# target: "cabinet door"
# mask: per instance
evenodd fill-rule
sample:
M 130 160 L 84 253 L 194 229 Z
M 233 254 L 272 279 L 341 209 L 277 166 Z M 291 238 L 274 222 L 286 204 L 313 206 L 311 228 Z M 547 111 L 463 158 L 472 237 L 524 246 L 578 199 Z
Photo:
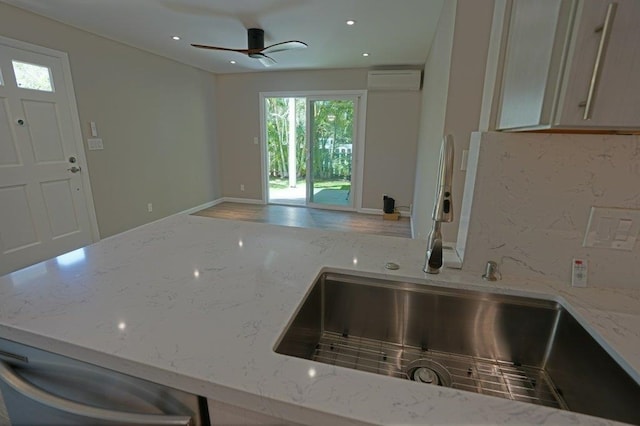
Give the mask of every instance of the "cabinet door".
M 582 0 L 579 5 L 574 26 L 573 39 L 563 80 L 563 87 L 554 125 L 561 127 L 585 128 L 640 128 L 640 0 Z M 617 4 L 616 10 L 609 19 L 611 28 L 609 38 L 602 51 L 602 55 L 593 94 L 591 118 L 584 119 L 585 105 L 594 74 L 594 68 L 598 59 L 598 53 L 608 9 L 611 3 Z
M 553 109 L 560 80 L 559 75 L 573 11 L 575 7 L 573 0 L 513 0 L 509 25 L 509 35 L 505 55 L 504 70 L 501 95 L 501 105 L 497 125 L 497 129 L 509 129 L 547 127 L 551 124 Z

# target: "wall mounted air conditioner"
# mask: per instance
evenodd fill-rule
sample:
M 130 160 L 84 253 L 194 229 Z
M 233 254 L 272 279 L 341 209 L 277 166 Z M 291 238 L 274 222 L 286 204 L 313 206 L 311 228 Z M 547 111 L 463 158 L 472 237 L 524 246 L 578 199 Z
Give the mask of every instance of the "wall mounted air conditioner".
M 376 70 L 368 72 L 368 90 L 383 90 L 406 91 L 416 91 L 420 90 L 421 82 L 421 70 Z

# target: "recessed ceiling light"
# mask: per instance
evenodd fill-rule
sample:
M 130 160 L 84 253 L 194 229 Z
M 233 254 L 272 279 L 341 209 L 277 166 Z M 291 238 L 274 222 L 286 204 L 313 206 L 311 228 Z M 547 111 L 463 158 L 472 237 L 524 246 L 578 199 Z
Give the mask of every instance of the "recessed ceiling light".
M 177 41 L 178 40 L 182 39 L 178 36 L 172 36 L 172 39 Z
M 356 21 L 352 20 L 348 20 L 347 19 L 346 24 L 350 26 L 354 25 Z
M 230 60 L 230 64 L 236 64 L 236 61 L 234 60 Z
M 364 57 L 368 57 L 369 55 L 369 53 L 363 53 L 362 56 Z

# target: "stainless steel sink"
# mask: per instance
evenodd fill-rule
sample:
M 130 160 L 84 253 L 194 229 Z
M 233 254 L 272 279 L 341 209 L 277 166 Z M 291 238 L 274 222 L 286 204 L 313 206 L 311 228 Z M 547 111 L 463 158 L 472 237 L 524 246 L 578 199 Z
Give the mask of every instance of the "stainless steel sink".
M 354 369 L 521 401 L 544 405 L 640 425 L 640 386 L 579 323 L 574 317 L 557 302 L 541 299 L 502 295 L 328 273 L 320 276 L 292 319 L 275 348 L 278 353 Z

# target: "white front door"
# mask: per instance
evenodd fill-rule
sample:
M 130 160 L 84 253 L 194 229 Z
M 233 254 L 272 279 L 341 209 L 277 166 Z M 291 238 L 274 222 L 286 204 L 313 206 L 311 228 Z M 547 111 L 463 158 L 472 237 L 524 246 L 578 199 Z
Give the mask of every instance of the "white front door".
M 0 276 L 4 274 L 91 243 L 98 238 L 84 154 L 68 62 L 65 54 L 0 37 Z

